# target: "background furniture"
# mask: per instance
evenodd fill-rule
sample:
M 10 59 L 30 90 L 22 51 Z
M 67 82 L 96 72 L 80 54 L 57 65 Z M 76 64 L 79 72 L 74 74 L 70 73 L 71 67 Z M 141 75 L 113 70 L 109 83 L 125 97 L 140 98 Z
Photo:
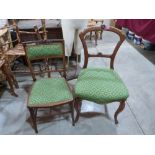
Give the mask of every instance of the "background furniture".
M 116 24 L 116 26 L 120 28 L 124 27 L 127 28 L 133 32 L 137 35 L 140 36 L 145 39 L 150 41 L 151 42 L 155 44 L 155 20 L 153 19 L 117 19 Z
M 42 38 L 44 38 L 43 34 L 44 35 L 46 34 L 48 39 L 63 39 L 62 30 L 60 20 L 54 19 L 48 19 L 50 20 L 44 19 L 44 20 L 39 19 L 35 20 L 31 19 L 32 20 L 28 19 L 30 20 L 26 19 L 28 20 L 16 20 L 16 24 L 19 30 L 21 31 L 34 32 L 34 26 L 37 26 L 39 31 L 45 32 L 41 34 Z M 34 38 L 33 36 L 29 36 L 23 35 L 22 42 L 25 41 L 32 41 L 33 37 Z
M 104 104 L 111 103 L 116 101 L 120 102 L 120 104 L 114 115 L 115 123 L 116 125 L 118 122 L 117 117 L 119 113 L 123 110 L 125 106 L 125 102 L 128 97 L 128 90 L 119 76 L 114 70 L 114 60 L 119 48 L 123 42 L 125 38 L 125 37 L 122 32 L 117 29 L 112 27 L 106 28 L 106 26 L 100 26 L 96 27 L 93 27 L 85 29 L 84 31 L 79 34 L 84 50 L 84 64 L 83 69 L 79 75 L 77 79 L 77 81 L 75 85 L 75 92 L 76 102 L 75 106 L 77 113 L 77 115 L 75 121 L 77 122 L 79 118 L 82 101 L 82 100 L 86 100 L 95 102 L 99 104 Z M 96 32 L 98 31 L 107 31 L 116 34 L 119 38 L 119 40 L 114 48 L 112 54 L 104 54 L 99 52 L 98 54 L 91 54 L 89 53 L 85 37 L 88 33 L 92 32 Z M 94 57 L 109 58 L 110 60 L 110 69 L 94 68 L 87 68 L 88 62 L 88 61 L 90 57 Z
M 22 62 L 25 64 L 26 64 L 25 55 L 24 49 L 22 43 L 28 41 L 42 40 L 42 39 L 41 35 L 45 32 L 41 31 L 39 31 L 37 26 L 34 26 L 33 31 L 23 31 L 19 29 L 15 21 L 13 21 L 13 25 L 11 25 L 7 26 L 7 31 L 9 34 L 10 32 L 12 37 L 8 38 L 7 42 L 6 43 L 9 49 L 5 50 L 5 54 L 13 61 L 9 62 L 13 65 L 12 66 L 13 69 L 17 67 L 15 63 L 14 65 L 15 60 L 19 59 L 17 58 L 22 58 Z M 13 72 L 18 73 L 26 73 L 30 71 L 25 70 L 13 70 Z
M 18 87 L 19 89 L 18 84 L 13 74 L 12 74 L 10 66 L 7 60 L 8 59 L 3 56 L 0 56 L 0 69 L 1 69 L 3 74 L 5 75 L 6 79 L 7 80 L 10 87 L 10 91 L 11 95 L 13 95 L 17 97 L 18 96 L 15 92 L 14 89 L 14 85 L 17 89 Z
M 14 90 L 14 85 L 17 89 L 18 88 L 18 84 L 12 72 L 10 62 L 13 60 L 11 59 L 10 59 L 6 53 L 9 48 L 10 47 L 12 46 L 12 42 L 9 42 L 10 38 L 10 34 L 7 28 L 4 28 L 0 29 L 0 69 L 1 69 L 3 74 L 5 75 L 6 79 L 8 82 L 10 87 L 10 91 L 12 95 L 17 96 L 17 95 Z
M 103 19 L 92 19 L 88 21 L 88 25 L 87 26 L 88 28 L 91 27 L 102 25 L 104 21 Z M 102 35 L 103 31 L 99 32 L 100 31 L 96 32 L 95 33 L 94 37 L 95 35 L 94 39 L 95 37 L 95 45 L 97 45 L 97 40 L 99 37 L 100 35 L 100 39 L 102 39 Z M 92 37 L 92 32 L 90 32 L 90 37 L 89 35 L 91 41 Z

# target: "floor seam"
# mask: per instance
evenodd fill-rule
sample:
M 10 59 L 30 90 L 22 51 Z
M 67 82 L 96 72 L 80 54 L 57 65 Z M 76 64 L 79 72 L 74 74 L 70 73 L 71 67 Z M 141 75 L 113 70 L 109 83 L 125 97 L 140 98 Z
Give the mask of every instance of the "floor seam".
M 143 129 L 138 121 L 136 116 L 134 112 L 133 113 L 132 109 L 127 101 L 126 102 L 130 110 L 133 115 L 133 116 L 135 119 L 137 123 L 143 134 L 144 135 L 146 135 Z

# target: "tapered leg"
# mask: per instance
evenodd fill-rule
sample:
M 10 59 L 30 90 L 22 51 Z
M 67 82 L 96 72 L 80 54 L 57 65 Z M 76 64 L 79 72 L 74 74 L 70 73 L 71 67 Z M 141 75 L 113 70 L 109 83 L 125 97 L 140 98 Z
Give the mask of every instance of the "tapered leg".
M 17 97 L 18 95 L 15 93 L 12 81 L 11 77 L 7 69 L 7 66 L 4 64 L 2 68 L 2 71 L 5 75 L 7 80 L 10 87 L 10 90 L 11 94 Z
M 92 38 L 92 32 L 90 32 L 90 41 Z
M 100 33 L 100 38 L 102 41 L 102 36 L 103 32 L 102 30 Z
M 82 101 L 78 98 L 76 98 L 75 101 L 75 109 L 77 114 L 75 120 L 75 124 L 79 119 L 80 114 L 82 103 Z
M 75 125 L 74 116 L 74 101 L 70 103 L 71 114 L 72 122 L 73 127 Z
M 118 123 L 117 117 L 120 112 L 122 112 L 125 107 L 125 101 L 121 101 L 119 106 L 114 115 L 115 123 L 115 124 L 119 124 Z
M 37 108 L 32 108 L 28 107 L 31 117 L 31 118 L 35 132 L 35 133 L 39 133 L 38 132 L 36 120 L 37 112 Z
M 18 88 L 19 88 L 18 82 L 17 81 L 11 70 L 10 64 L 7 64 L 8 72 L 8 73 L 10 76 L 15 87 Z
M 105 112 L 105 113 L 108 119 L 109 118 L 110 118 L 108 111 L 107 104 L 104 104 Z
M 10 75 L 14 84 L 16 88 L 20 88 L 19 87 L 18 83 L 14 76 L 13 74 L 12 76 L 12 72 Z
M 99 32 L 95 31 L 95 45 L 97 46 L 98 33 Z

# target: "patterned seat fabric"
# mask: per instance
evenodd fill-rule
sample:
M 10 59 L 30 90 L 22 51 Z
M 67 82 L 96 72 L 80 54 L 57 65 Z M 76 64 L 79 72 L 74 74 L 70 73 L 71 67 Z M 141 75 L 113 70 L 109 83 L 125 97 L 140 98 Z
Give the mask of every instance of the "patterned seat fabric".
M 32 88 L 31 93 L 29 97 L 28 105 L 29 107 L 53 105 L 58 103 L 59 102 L 71 101 L 73 100 L 73 96 L 72 95 L 64 78 L 48 78 L 50 79 L 45 79 L 37 80 L 34 84 Z
M 36 45 L 34 46 L 30 45 L 32 46 L 27 46 L 27 53 L 28 57 L 30 60 L 34 58 L 36 59 L 37 58 L 45 56 L 46 57 L 52 55 L 62 55 L 63 53 L 63 48 L 62 43 L 54 43 L 52 44 Z
M 126 87 L 123 82 L 119 76 L 114 70 L 110 69 L 97 69 L 94 68 L 90 69 L 86 69 L 82 70 L 79 76 L 75 86 L 75 92 L 76 96 L 86 100 L 93 101 L 99 103 L 108 103 L 116 101 L 126 100 L 129 95 L 128 96 L 128 91 Z

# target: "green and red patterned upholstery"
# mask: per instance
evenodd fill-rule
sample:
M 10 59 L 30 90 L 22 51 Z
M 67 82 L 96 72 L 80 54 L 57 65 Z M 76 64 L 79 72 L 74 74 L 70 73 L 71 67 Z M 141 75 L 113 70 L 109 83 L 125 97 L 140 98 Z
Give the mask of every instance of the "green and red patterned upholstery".
M 73 99 L 73 97 L 66 82 L 64 78 L 44 78 L 46 79 L 41 79 L 36 81 L 33 86 L 31 92 L 31 93 L 28 100 L 28 106 L 31 107 L 37 107 L 41 106 L 43 107 L 52 106 L 60 102 L 65 102 L 72 101 Z
M 129 95 L 126 87 L 123 82 L 119 76 L 114 70 L 110 69 L 88 68 L 90 69 L 83 69 L 80 74 L 77 80 L 75 87 L 75 95 L 81 99 L 92 101 L 98 103 L 110 103 L 110 102 L 126 100 Z
M 44 57 L 42 56 L 47 57 L 53 55 L 53 56 L 62 55 L 63 53 L 63 47 L 62 43 L 53 43 L 51 44 L 46 44 L 36 45 L 32 46 L 34 45 L 27 46 L 27 55 L 30 60 L 35 59 L 40 57 Z

